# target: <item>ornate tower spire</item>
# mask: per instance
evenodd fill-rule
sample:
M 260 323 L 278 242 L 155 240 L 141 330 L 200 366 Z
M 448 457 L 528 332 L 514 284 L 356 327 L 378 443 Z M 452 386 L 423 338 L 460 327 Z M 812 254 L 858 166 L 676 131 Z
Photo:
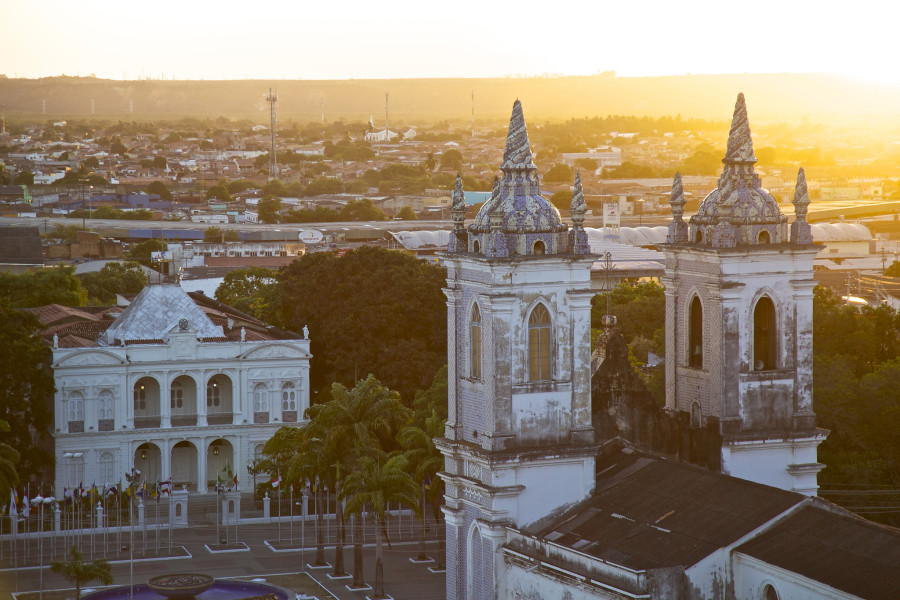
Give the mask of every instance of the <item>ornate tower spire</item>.
M 743 93 L 739 93 L 736 102 L 725 156 L 722 162 L 729 163 L 756 163 L 757 160 L 754 153 L 746 106 Z
M 699 245 L 717 248 L 725 248 L 787 242 L 788 237 L 787 218 L 781 213 L 777 203 L 768 191 L 763 188 L 759 178 L 754 171 L 755 158 L 745 102 L 743 94 L 739 94 L 736 102 L 724 160 L 724 167 L 716 188 L 702 202 L 697 212 L 689 221 L 689 241 Z
M 451 204 L 450 211 L 453 224 L 448 247 L 448 252 L 465 252 L 468 250 L 467 245 L 467 235 L 463 226 L 466 208 L 465 201 L 465 196 L 463 191 L 461 175 L 458 173 L 453 191 L 451 195 Z
M 667 237 L 667 243 L 684 243 L 688 241 L 688 236 L 687 225 L 682 218 L 684 210 L 685 199 L 682 182 L 682 178 L 680 172 L 676 172 L 673 180 L 670 203 L 673 218 L 669 225 Z
M 502 176 L 495 184 L 490 200 L 479 210 L 474 222 L 469 228 L 471 247 L 483 248 L 485 256 L 524 256 L 566 253 L 568 240 L 567 227 L 561 220 L 559 212 L 548 200 L 541 195 L 540 182 L 528 139 L 521 103 L 517 100 L 514 104 L 510 119 L 506 145 L 501 166 Z M 502 235 L 504 242 L 499 241 Z
M 517 98 L 514 104 L 510 120 L 505 150 L 502 163 L 500 168 L 505 171 L 509 169 L 526 169 L 531 170 L 536 169 L 533 160 L 521 103 Z
M 796 216 L 795 220 L 791 225 L 790 242 L 798 244 L 813 244 L 810 225 L 806 220 L 809 202 L 810 203 L 804 169 L 801 166 L 798 173 L 794 196 L 792 202 L 794 206 Z
M 573 224 L 573 228 L 569 233 L 569 246 L 570 252 L 577 254 L 588 254 L 590 251 L 587 235 L 583 227 L 586 209 L 586 204 L 583 192 L 582 182 L 579 169 L 576 174 L 573 190 L 572 200 L 570 206 L 570 211 Z

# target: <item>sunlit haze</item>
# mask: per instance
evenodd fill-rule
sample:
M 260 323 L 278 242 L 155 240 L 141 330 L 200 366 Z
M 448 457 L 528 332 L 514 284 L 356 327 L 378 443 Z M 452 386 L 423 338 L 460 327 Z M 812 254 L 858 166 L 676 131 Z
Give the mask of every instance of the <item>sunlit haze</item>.
M 0 74 L 31 78 L 61 75 L 91 75 L 113 79 L 315 79 L 534 76 L 539 75 L 586 75 L 612 70 L 621 76 L 675 75 L 710 73 L 837 73 L 883 83 L 900 84 L 900 70 L 892 65 L 900 4 L 880 2 L 856 2 L 837 10 L 821 3 L 760 1 L 734 2 L 579 2 L 568 0 L 547 3 L 519 2 L 377 2 L 352 0 L 341 2 L 202 2 L 161 0 L 150 4 L 102 0 L 76 3 L 53 0 L 4 0 L 4 32 L 0 39 Z

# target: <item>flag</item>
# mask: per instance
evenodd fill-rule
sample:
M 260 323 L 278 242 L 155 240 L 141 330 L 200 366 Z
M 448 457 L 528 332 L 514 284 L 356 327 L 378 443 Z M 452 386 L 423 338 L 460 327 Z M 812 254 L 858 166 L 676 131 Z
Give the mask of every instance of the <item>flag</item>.
M 110 496 L 114 495 L 118 497 L 118 488 L 116 484 L 113 484 L 108 486 L 106 493 L 109 497 Z
M 17 513 L 17 507 L 15 490 L 11 490 L 10 510 L 9 515 L 12 516 Z
M 136 496 L 142 501 L 143 501 L 143 497 L 145 484 L 144 485 L 143 483 L 138 486 Z
M 171 494 L 172 490 L 172 483 L 171 478 L 169 480 L 160 483 L 160 492 L 162 493 Z
M 279 472 L 279 474 L 271 479 L 270 483 L 273 488 L 278 488 L 282 480 L 280 474 Z
M 23 502 L 21 514 L 26 518 L 30 516 L 30 505 L 29 501 L 28 492 L 26 491 Z
M 238 479 L 236 474 L 235 474 L 232 481 L 234 489 L 236 490 L 238 485 Z

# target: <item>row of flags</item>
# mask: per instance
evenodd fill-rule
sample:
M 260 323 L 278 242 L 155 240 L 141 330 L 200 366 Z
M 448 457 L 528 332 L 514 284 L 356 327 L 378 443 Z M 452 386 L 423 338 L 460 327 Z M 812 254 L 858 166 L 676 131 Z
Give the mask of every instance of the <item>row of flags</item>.
M 125 500 L 140 499 L 147 497 L 159 500 L 163 495 L 173 493 L 173 483 L 170 479 L 164 482 L 158 480 L 155 485 L 146 483 L 123 485 L 121 481 L 112 484 L 108 483 L 99 487 L 93 484 L 88 488 L 81 484 L 72 488 L 64 487 L 62 498 L 53 498 L 54 501 L 66 504 L 76 504 L 81 502 L 100 503 L 115 501 L 119 504 L 124 496 Z M 11 515 L 17 514 L 26 517 L 30 515 L 31 506 L 39 497 L 29 498 L 30 488 L 26 488 L 22 493 L 15 489 L 11 489 L 11 495 L 9 504 L 2 507 L 0 514 L 7 513 Z

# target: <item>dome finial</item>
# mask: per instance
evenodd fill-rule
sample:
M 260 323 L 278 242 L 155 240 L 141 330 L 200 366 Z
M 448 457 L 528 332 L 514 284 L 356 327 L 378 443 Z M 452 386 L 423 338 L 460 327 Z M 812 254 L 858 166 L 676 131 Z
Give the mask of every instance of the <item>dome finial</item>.
M 802 244 L 812 244 L 813 240 L 811 232 L 811 226 L 806 220 L 808 206 L 810 202 L 804 169 L 800 167 L 798 173 L 796 186 L 792 202 L 794 206 L 796 218 L 791 225 L 790 234 L 790 239 L 791 243 Z
M 573 229 L 569 233 L 569 252 L 576 254 L 586 254 L 590 253 L 590 248 L 587 235 L 583 228 L 586 209 L 586 202 L 584 196 L 580 170 L 577 170 L 573 190 L 573 194 L 570 206 L 570 211 L 573 225 Z
M 682 178 L 680 172 L 676 172 L 673 181 L 670 199 L 671 210 L 673 218 L 669 225 L 667 237 L 667 243 L 684 243 L 688 241 L 687 225 L 682 219 L 684 208 L 686 202 L 683 189 Z
M 743 93 L 739 93 L 736 102 L 728 140 L 726 154 L 722 162 L 729 163 L 755 163 L 757 160 L 754 153 L 746 106 Z
M 453 190 L 451 194 L 451 212 L 460 210 L 465 211 L 465 196 L 463 190 L 462 178 L 460 173 L 458 173 Z
M 586 206 L 583 190 L 582 180 L 580 174 L 580 170 L 577 170 L 573 188 L 573 194 L 570 206 L 570 212 L 574 223 L 579 225 L 583 223 Z

